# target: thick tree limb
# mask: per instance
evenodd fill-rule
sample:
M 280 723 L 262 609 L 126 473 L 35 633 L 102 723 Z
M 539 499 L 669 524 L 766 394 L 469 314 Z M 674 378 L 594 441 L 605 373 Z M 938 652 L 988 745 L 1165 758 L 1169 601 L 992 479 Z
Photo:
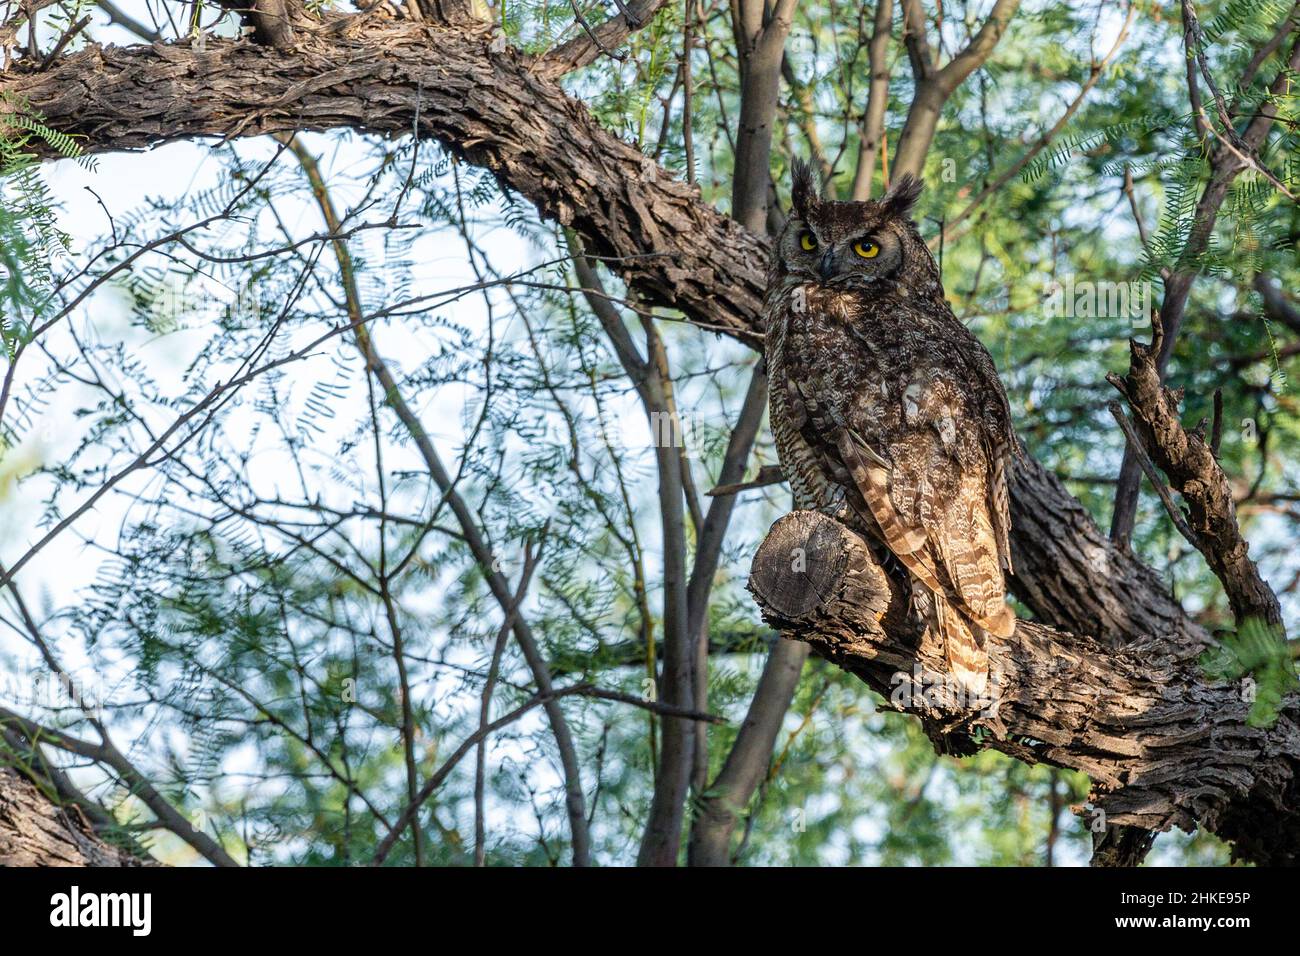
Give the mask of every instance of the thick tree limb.
M 1211 637 L 1190 618 L 1154 572 L 1125 549 L 1116 548 L 1101 531 L 1081 504 L 1066 491 L 1060 480 L 1027 455 L 1014 464 L 1011 486 L 1011 541 L 1015 574 L 1009 582 L 1014 595 L 1031 608 L 1040 622 L 1075 633 L 1085 633 L 1112 645 L 1157 634 L 1194 656 L 1212 644 Z
M 945 704 L 941 675 L 947 672 L 941 650 L 920 639 L 900 592 L 874 561 L 863 541 L 833 519 L 815 512 L 794 512 L 775 523 L 754 559 L 749 585 L 769 623 L 864 681 L 885 698 L 887 707 L 915 714 L 941 750 L 962 754 L 986 745 L 1028 763 L 1044 763 L 1086 772 L 1093 781 L 1092 802 L 1108 822 L 1154 831 L 1201 826 L 1232 842 L 1236 856 L 1263 864 L 1300 863 L 1300 813 L 1296 809 L 1300 746 L 1300 700 L 1289 698 L 1276 725 L 1266 731 L 1246 724 L 1248 706 L 1236 685 L 1207 686 L 1186 647 L 1155 634 L 1115 649 L 1093 638 L 1022 620 L 1011 639 L 989 638 L 995 698 L 992 705 L 973 712 Z
M 1206 443 L 1203 423 L 1191 432 L 1183 427 L 1178 408 L 1182 394 L 1164 387 L 1158 363 L 1163 334 L 1163 321 L 1156 315 L 1150 347 L 1132 340 L 1130 372 L 1124 379 L 1112 374 L 1106 377 L 1126 397 L 1137 421 L 1130 424 L 1114 402 L 1111 410 L 1125 431 L 1131 455 L 1139 460 L 1180 532 L 1203 556 L 1224 587 L 1240 632 L 1261 621 L 1265 626 L 1262 638 L 1275 649 L 1279 674 L 1287 677 L 1283 686 L 1295 686 L 1294 672 L 1284 646 L 1285 632 L 1279 602 L 1249 555 L 1249 546 L 1240 532 L 1232 490 L 1215 454 L 1222 413 L 1220 393 L 1215 394 L 1215 436 Z M 1111 826 L 1098 844 L 1093 860 L 1123 859 L 1127 848 L 1139 851 L 1150 845 L 1139 833 L 1126 833 Z M 1158 464 L 1189 506 L 1186 517 L 1177 507 L 1154 469 Z
M 758 346 L 757 324 L 767 267 L 767 245 L 700 200 L 698 189 L 678 182 L 641 153 L 602 128 L 586 108 L 551 81 L 532 73 L 530 61 L 509 48 L 494 54 L 488 30 L 400 24 L 362 15 L 328 18 L 318 33 L 297 32 L 292 50 L 272 50 L 250 42 L 210 39 L 202 53 L 181 44 L 90 48 L 58 59 L 48 71 L 0 73 L 0 91 L 26 99 L 56 129 L 79 136 L 86 153 L 146 148 L 164 142 L 208 136 L 226 138 L 284 132 L 349 128 L 387 135 L 409 134 L 419 113 L 421 130 L 470 162 L 494 170 L 504 185 L 526 196 L 548 217 L 577 229 L 590 255 L 604 259 L 651 304 L 680 308 L 700 324 Z
M 60 808 L 29 780 L 10 768 L 0 767 L 0 866 L 64 866 L 129 867 L 146 865 L 144 861 L 122 850 L 102 842 L 83 816 L 71 809 Z

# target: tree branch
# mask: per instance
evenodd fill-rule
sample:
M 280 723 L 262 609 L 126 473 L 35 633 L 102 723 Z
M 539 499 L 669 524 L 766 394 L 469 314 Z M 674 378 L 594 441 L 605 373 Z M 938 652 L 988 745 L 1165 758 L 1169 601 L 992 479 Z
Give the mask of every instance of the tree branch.
M 493 169 L 503 185 L 533 201 L 544 215 L 571 226 L 582 236 L 590 255 L 605 260 L 648 304 L 679 309 L 699 327 L 723 332 L 756 347 L 761 340 L 760 311 L 769 245 L 700 201 L 698 190 L 682 184 L 610 133 L 552 81 L 530 71 L 531 62 L 510 49 L 495 53 L 487 31 L 382 23 L 364 16 L 328 16 L 319 32 L 298 31 L 293 49 L 282 51 L 213 39 L 202 54 L 181 45 L 90 49 L 60 57 L 44 74 L 18 68 L 0 76 L 0 90 L 38 104 L 51 126 L 81 136 L 87 152 L 142 148 L 162 142 L 199 136 L 233 137 L 303 129 L 353 128 L 377 134 L 404 135 L 419 117 L 420 130 L 468 161 Z M 1104 648 L 1154 634 L 1182 659 L 1193 657 L 1210 641 L 1148 567 L 1107 540 L 1056 478 L 1027 457 L 1017 464 L 1012 487 L 1013 552 L 1017 573 L 1010 586 L 1043 624 L 1067 627 Z M 510 591 L 502 580 L 498 600 L 508 607 Z
M 870 77 L 867 102 L 861 123 L 859 154 L 850 198 L 857 201 L 870 199 L 876 154 L 885 146 L 885 119 L 888 105 L 890 72 L 887 60 L 893 20 L 893 0 L 877 0 L 872 35 L 868 45 L 869 73 Z
M 325 21 L 334 29 L 300 37 L 294 51 L 271 53 L 255 45 L 213 40 L 203 55 L 180 47 L 93 48 L 63 57 L 45 74 L 13 73 L 0 76 L 0 89 L 39 103 L 52 126 L 81 136 L 88 153 L 205 135 L 236 136 L 299 128 L 324 129 L 343 127 L 400 135 L 410 130 L 419 107 L 421 131 L 463 156 L 494 170 L 502 183 L 535 203 L 544 215 L 570 224 L 582 235 L 589 255 L 603 257 L 648 303 L 680 309 L 695 324 L 757 346 L 761 339 L 761 309 L 769 244 L 701 202 L 697 190 L 675 181 L 635 150 L 599 126 L 589 112 L 552 83 L 529 74 L 527 61 L 511 51 L 492 54 L 486 35 L 431 26 L 380 25 L 347 17 Z M 1108 641 L 1153 632 L 1203 647 L 1209 640 L 1145 564 L 1107 540 L 1060 481 L 1027 456 L 1017 463 L 1011 495 L 1017 594 L 1047 623 L 1071 622 Z
M 1281 627 L 1283 622 L 1278 600 L 1249 556 L 1249 545 L 1240 532 L 1232 489 L 1201 429 L 1189 431 L 1183 427 L 1178 407 L 1183 392 L 1164 387 L 1156 362 L 1162 339 L 1159 318 L 1152 317 L 1155 332 L 1151 346 L 1131 340 L 1131 362 L 1128 376 L 1107 375 L 1107 379 L 1125 398 L 1134 414 L 1134 423 L 1142 448 L 1165 474 L 1188 506 L 1187 524 L 1191 543 L 1204 555 L 1211 570 L 1221 581 L 1238 624 L 1257 617 L 1272 626 Z
M 988 637 L 992 669 L 992 701 L 974 710 L 953 701 L 941 649 L 920 638 L 898 586 L 878 567 L 864 541 L 826 515 L 799 511 L 777 521 L 755 556 L 749 584 L 768 623 L 861 679 L 885 699 L 884 707 L 916 715 L 939 750 L 962 755 L 988 746 L 1030 764 L 1043 763 L 1087 772 L 1093 782 L 1092 801 L 1108 822 L 1154 831 L 1201 826 L 1234 843 L 1235 856 L 1261 863 L 1283 864 L 1300 862 L 1300 814 L 1297 810 L 1297 773 L 1300 769 L 1300 697 L 1290 696 L 1276 725 L 1266 731 L 1245 722 L 1249 708 L 1236 685 L 1208 685 L 1188 648 L 1154 634 L 1120 649 L 1091 638 L 1022 620 L 1011 638 Z
M 625 6 L 620 4 L 621 12 L 542 56 L 535 70 L 539 75 L 552 79 L 592 63 L 620 44 L 633 33 L 649 23 L 668 0 L 634 0 Z
M 579 231 L 590 256 L 604 260 L 650 304 L 682 309 L 700 325 L 760 347 L 759 322 L 767 261 L 767 245 L 700 200 L 699 189 L 679 182 L 634 148 L 602 128 L 586 108 L 551 81 L 530 71 L 531 61 L 509 48 L 494 54 L 487 30 L 393 23 L 366 16 L 329 16 L 315 34 L 299 30 L 292 50 L 276 51 L 254 44 L 211 38 L 202 54 L 184 45 L 92 47 L 59 58 L 46 72 L 34 73 L 20 65 L 0 76 L 0 91 L 38 106 L 48 125 L 78 137 L 86 153 L 142 149 L 164 142 L 210 136 L 225 138 L 344 127 L 385 135 L 410 134 L 418 114 L 421 135 L 432 137 L 462 158 L 492 170 L 505 186 L 528 197 L 544 215 Z M 46 159 L 58 155 L 38 145 Z
M 1201 269 L 1201 261 L 1213 235 L 1219 212 L 1233 181 L 1249 164 L 1240 153 L 1255 154 L 1263 145 L 1277 116 L 1276 97 L 1285 93 L 1300 65 L 1300 36 L 1291 47 L 1287 62 L 1269 86 L 1269 96 L 1238 137 L 1242 148 L 1235 151 L 1220 147 L 1214 153 L 1210 163 L 1210 176 L 1203 189 L 1192 217 L 1193 224 L 1174 269 L 1164 280 L 1164 291 L 1159 313 L 1164 326 L 1164 337 L 1156 359 L 1156 367 L 1163 378 L 1179 335 L 1191 289 Z M 1110 537 L 1122 547 L 1128 547 L 1136 519 L 1140 470 L 1136 458 L 1126 449 L 1122 462 L 1114 502 Z M 1195 14 L 1189 4 L 1183 4 L 1188 60 L 1196 60 L 1195 39 L 1200 27 L 1194 30 Z M 1197 115 L 1203 117 L 1194 73 L 1189 62 L 1189 96 Z M 1246 74 L 1252 78 L 1257 67 L 1253 62 Z
M 1021 0 L 997 0 L 984 23 L 967 45 L 942 68 L 936 68 L 925 35 L 925 19 L 920 0 L 904 0 L 905 43 L 912 65 L 916 88 L 905 124 L 899 139 L 893 170 L 895 177 L 907 173 L 920 176 L 945 103 L 967 77 L 987 60 L 1000 40 Z
M 147 865 L 144 861 L 116 847 L 103 843 L 81 815 L 57 805 L 33 783 L 15 771 L 0 764 L 0 867 L 63 866 L 128 867 Z

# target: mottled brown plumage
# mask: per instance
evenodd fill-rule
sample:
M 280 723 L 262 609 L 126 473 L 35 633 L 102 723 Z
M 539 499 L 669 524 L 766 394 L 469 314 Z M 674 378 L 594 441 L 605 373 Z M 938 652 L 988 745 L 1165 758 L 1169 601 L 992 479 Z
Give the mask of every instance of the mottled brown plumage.
M 970 693 L 983 694 L 989 672 L 984 633 L 1010 637 L 1016 620 L 1005 602 L 1004 573 L 1010 570 L 1007 478 L 1014 441 L 1006 398 L 989 353 L 953 314 L 944 297 L 937 267 L 909 215 L 922 183 L 905 175 L 877 202 L 838 202 L 819 199 L 810 168 L 800 163 L 795 170 L 792 215 L 774 249 L 765 306 L 771 421 L 780 458 L 799 507 L 826 511 L 883 545 L 905 570 L 916 610 L 943 645 L 951 673 Z

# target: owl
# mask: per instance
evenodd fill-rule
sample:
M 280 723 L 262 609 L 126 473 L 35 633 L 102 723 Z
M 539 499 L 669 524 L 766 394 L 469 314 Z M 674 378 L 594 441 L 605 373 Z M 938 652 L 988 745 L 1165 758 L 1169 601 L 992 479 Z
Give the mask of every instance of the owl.
M 782 467 L 791 484 L 797 508 L 827 512 L 868 538 L 883 566 L 905 584 L 915 613 L 942 647 L 951 677 L 972 697 L 983 698 L 988 680 L 987 634 L 1010 637 L 1016 616 L 1006 603 L 1005 573 L 1010 573 L 1008 476 L 1015 442 L 1006 398 L 990 354 L 954 314 L 945 300 L 937 266 L 909 214 L 923 186 L 917 178 L 902 175 L 878 201 L 845 202 L 822 199 L 807 164 L 795 163 L 791 215 L 773 249 L 764 308 L 771 425 Z

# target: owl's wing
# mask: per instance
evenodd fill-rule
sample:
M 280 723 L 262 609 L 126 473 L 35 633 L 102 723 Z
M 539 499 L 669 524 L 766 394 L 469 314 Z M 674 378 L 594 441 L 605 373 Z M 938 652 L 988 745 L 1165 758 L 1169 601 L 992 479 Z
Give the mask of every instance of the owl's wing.
M 991 441 L 987 449 L 992 465 L 992 472 L 990 476 L 989 501 L 991 523 L 998 543 L 1001 569 L 1007 573 L 1014 573 L 1010 551 L 1009 480 L 1012 451 L 1015 439 L 1009 435 L 1004 439 Z
M 979 409 L 983 427 L 984 450 L 991 469 L 988 483 L 990 519 L 998 543 L 1001 568 L 1008 573 L 1013 573 L 1010 545 L 1009 486 L 1013 455 L 1020 453 L 1012 425 L 1008 401 L 992 358 L 974 334 L 963 324 L 953 318 L 954 338 L 965 346 L 957 350 L 970 383 L 969 387 L 980 397 L 981 405 Z
M 990 661 L 981 630 L 1006 637 L 1015 629 L 1014 615 L 1002 600 L 1002 575 L 994 532 L 983 507 L 966 507 L 961 499 L 946 502 L 926 481 L 914 486 L 916 510 L 902 511 L 895 503 L 893 468 L 850 429 L 841 429 L 837 442 L 840 454 L 887 547 L 925 588 L 912 594 L 932 633 L 941 641 L 950 674 L 978 700 L 986 693 Z
M 977 626 L 1000 637 L 1009 637 L 1015 628 L 1014 614 L 1006 604 L 1003 571 L 1003 551 L 990 509 L 989 469 L 986 462 L 955 461 L 940 431 L 919 423 L 890 443 L 888 460 L 878 453 L 851 428 L 842 429 L 836 438 L 837 449 L 887 547 L 920 583 L 941 600 L 939 612 L 946 603 Z M 935 480 L 941 475 L 949 479 L 956 474 L 956 483 Z

